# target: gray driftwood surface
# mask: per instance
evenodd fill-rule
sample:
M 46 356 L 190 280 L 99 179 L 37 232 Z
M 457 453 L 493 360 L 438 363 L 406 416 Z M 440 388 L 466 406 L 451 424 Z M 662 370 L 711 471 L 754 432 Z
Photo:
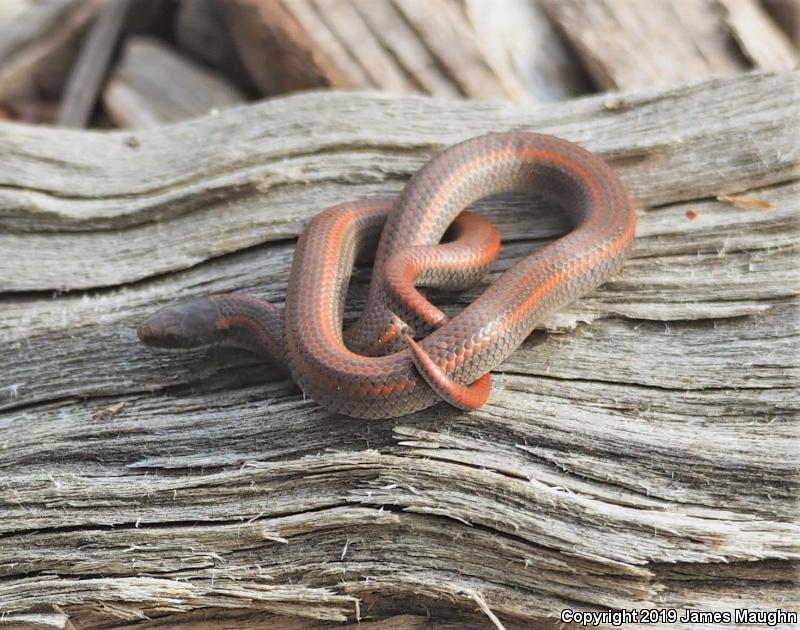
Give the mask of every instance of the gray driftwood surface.
M 321 628 L 361 618 L 362 628 L 557 628 L 561 609 L 669 608 L 798 610 L 798 308 L 800 221 L 800 75 L 791 73 L 716 80 L 664 92 L 640 91 L 538 107 L 361 93 L 309 93 L 252 105 L 134 135 L 0 124 L 0 625 L 67 628 Z M 398 420 L 369 422 L 329 417 L 273 368 L 242 352 L 156 353 L 138 344 L 133 328 L 148 313 L 169 302 L 235 288 L 282 302 L 295 238 L 309 218 L 336 201 L 396 191 L 426 159 L 448 144 L 489 130 L 531 129 L 563 136 L 607 157 L 627 182 L 640 210 L 637 242 L 621 275 L 550 319 L 496 372 L 494 394 L 483 409 L 467 414 L 442 406 Z M 566 228 L 555 212 L 516 198 L 483 204 L 506 241 L 498 270 Z M 361 306 L 368 269 L 355 272 L 352 312 Z M 458 308 L 480 291 L 437 299 Z M 736 205 L 716 201 L 718 194 L 741 198 Z

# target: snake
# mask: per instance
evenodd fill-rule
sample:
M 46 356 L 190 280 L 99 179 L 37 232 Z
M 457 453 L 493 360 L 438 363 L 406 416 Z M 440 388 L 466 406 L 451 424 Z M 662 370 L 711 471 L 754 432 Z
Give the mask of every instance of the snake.
M 327 209 L 311 219 L 299 237 L 295 250 L 283 309 L 257 297 L 238 293 L 216 294 L 165 307 L 149 316 L 136 330 L 141 341 L 150 347 L 191 348 L 220 343 L 235 345 L 266 356 L 287 369 L 301 390 L 329 413 L 367 419 L 394 418 L 427 408 L 443 400 L 462 410 L 475 410 L 487 402 L 491 391 L 491 372 L 513 353 L 546 316 L 598 287 L 619 271 L 634 239 L 636 210 L 623 181 L 604 160 L 568 140 L 529 131 L 492 132 L 460 142 L 439 153 L 414 174 L 396 197 L 348 201 Z M 475 301 L 450 318 L 428 300 L 418 287 L 465 288 L 481 280 L 499 251 L 500 238 L 488 219 L 465 209 L 485 197 L 513 191 L 541 196 L 567 214 L 572 230 L 523 257 L 488 285 Z M 354 264 L 374 252 L 374 263 L 366 304 L 357 322 L 344 330 L 344 308 Z

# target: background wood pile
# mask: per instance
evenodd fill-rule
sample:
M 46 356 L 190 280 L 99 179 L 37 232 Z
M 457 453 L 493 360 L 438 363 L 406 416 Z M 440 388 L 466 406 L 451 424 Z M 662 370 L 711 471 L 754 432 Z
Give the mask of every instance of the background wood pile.
M 800 555 L 798 402 L 800 194 L 800 73 L 796 69 L 800 3 L 775 0 L 681 0 L 647 3 L 630 0 L 197 0 L 187 1 L 14 0 L 0 4 L 0 119 L 0 160 L 0 627 L 100 629 L 211 628 L 390 628 L 557 628 L 562 609 L 653 608 L 800 610 L 796 568 Z M 242 290 L 282 302 L 295 239 L 309 218 L 333 202 L 397 190 L 426 159 L 457 140 L 498 129 L 532 129 L 571 139 L 606 157 L 621 174 L 641 210 L 633 257 L 615 280 L 552 317 L 498 370 L 490 404 L 470 415 L 442 406 L 394 421 L 368 422 L 328 417 L 274 369 L 241 352 L 155 353 L 138 344 L 133 327 L 159 305 L 219 291 Z M 534 247 L 563 233 L 567 225 L 545 205 L 512 197 L 480 203 L 505 240 L 496 275 Z M 355 273 L 348 317 L 362 306 L 369 268 Z M 481 287 L 460 296 L 434 294 L 434 300 L 456 310 L 474 299 Z
M 313 88 L 373 89 L 451 97 L 497 98 L 531 102 L 549 102 L 598 91 L 647 86 L 667 87 L 710 76 L 730 76 L 752 69 L 777 73 L 796 67 L 800 40 L 800 2 L 793 0 L 665 0 L 651 3 L 634 0 L 183 0 L 6 0 L 0 8 L 0 102 L 8 118 L 69 124 L 143 128 L 187 118 L 249 100 Z

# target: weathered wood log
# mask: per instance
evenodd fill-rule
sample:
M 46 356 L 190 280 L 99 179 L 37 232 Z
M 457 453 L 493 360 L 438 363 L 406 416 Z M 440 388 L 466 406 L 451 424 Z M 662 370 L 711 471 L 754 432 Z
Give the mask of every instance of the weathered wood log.
M 117 66 L 103 94 L 103 100 L 110 117 L 118 127 L 143 129 L 198 116 L 243 103 L 246 99 L 237 89 L 221 76 L 196 64 L 157 40 L 144 37 L 131 37 L 126 41 L 123 58 Z
M 800 48 L 800 0 L 764 0 L 764 5 L 773 17 L 778 26 L 782 29 L 797 48 Z
M 3 3 L 0 18 L 0 99 L 9 99 L 34 93 L 43 86 L 55 93 L 64 82 L 65 69 L 69 67 L 77 50 L 78 39 L 103 4 L 102 0 L 52 0 L 48 2 L 32 2 L 28 0 L 15 0 Z
M 318 87 L 351 88 L 379 88 L 396 92 L 421 92 L 443 96 L 459 95 L 482 98 L 499 97 L 521 98 L 525 90 L 505 63 L 492 64 L 475 40 L 474 33 L 462 12 L 448 0 L 230 0 L 219 5 L 225 13 L 240 54 L 254 81 L 265 95 Z
M 793 79 L 755 76 L 746 79 L 663 93 L 640 92 L 623 101 L 623 110 L 616 109 L 618 99 L 587 99 L 561 105 L 557 110 L 486 102 L 482 103 L 324 93 L 281 100 L 179 126 L 167 133 L 63 133 L 54 136 L 49 130 L 22 126 L 0 135 L 1 142 L 25 158 L 5 166 L 0 194 L 0 224 L 12 230 L 0 236 L 0 249 L 16 251 L 13 258 L 0 259 L 0 290 L 12 291 L 85 289 L 130 282 L 182 268 L 259 243 L 295 237 L 303 225 L 331 201 L 385 191 L 388 179 L 395 189 L 436 150 L 462 138 L 500 128 L 534 128 L 573 139 L 606 156 L 623 171 L 633 196 L 643 205 L 654 206 L 786 181 L 797 174 L 796 113 L 797 97 Z M 156 256 L 148 255 L 159 238 L 171 244 Z M 757 89 L 761 100 L 744 100 L 741 90 Z M 448 127 L 435 122 L 446 113 L 459 123 Z M 419 125 L 399 125 L 392 121 L 422 118 Z M 714 169 L 698 170 L 699 154 Z M 72 161 L 64 166 L 59 156 L 68 151 Z M 340 122 L 345 111 L 354 115 Z M 708 111 L 716 112 L 712 125 Z M 319 128 L 334 130 L 320 135 Z
M 175 21 L 175 34 L 180 47 L 196 58 L 204 61 L 214 68 L 222 72 L 239 86 L 255 94 L 255 89 L 242 62 L 224 19 L 221 8 L 215 0 L 182 0 Z
M 80 53 L 67 82 L 56 121 L 60 126 L 84 127 L 88 122 L 98 99 L 108 72 L 110 62 L 129 12 L 131 0 L 117 0 L 111 3 L 106 3 L 93 23 L 82 45 Z
M 526 99 L 536 101 L 553 101 L 591 92 L 592 86 L 575 55 L 546 14 L 540 3 L 535 0 L 496 0 L 490 3 L 483 0 L 459 0 L 482 49 L 495 67 L 507 67 L 524 87 Z
M 800 61 L 798 51 L 793 48 L 791 41 L 765 11 L 762 5 L 754 0 L 717 0 L 723 10 L 724 21 L 735 39 L 742 54 L 749 60 L 753 67 L 762 70 L 777 72 L 797 68 Z
M 0 252 L 3 314 L 0 325 L 0 608 L 7 621 L 34 620 L 52 627 L 123 628 L 150 617 L 142 627 L 259 627 L 254 614 L 276 613 L 275 627 L 325 627 L 323 621 L 396 618 L 376 627 L 419 628 L 427 607 L 443 627 L 557 627 L 561 609 L 600 610 L 610 608 L 798 609 L 796 570 L 800 556 L 797 371 L 800 150 L 796 141 L 800 73 L 710 81 L 664 92 L 640 91 L 535 109 L 504 104 L 365 94 L 305 94 L 244 107 L 153 131 L 100 133 L 0 124 Z M 158 305 L 215 291 L 244 290 L 281 302 L 295 238 L 307 219 L 332 202 L 395 191 L 422 162 L 441 147 L 487 130 L 530 128 L 570 138 L 607 157 L 628 183 L 641 211 L 633 256 L 616 279 L 544 323 L 498 371 L 489 405 L 468 415 L 442 406 L 394 421 L 370 423 L 328 416 L 275 370 L 243 352 L 154 353 L 138 344 L 132 328 Z M 549 208 L 514 196 L 481 204 L 507 240 L 498 271 L 567 227 Z M 362 303 L 368 269 L 356 272 L 349 317 Z M 450 310 L 474 298 L 480 288 L 445 303 Z M 723 194 L 740 198 L 737 206 L 715 200 Z M 322 620 L 300 624 L 286 615 Z
M 785 36 L 755 0 L 687 0 L 647 3 L 630 0 L 541 0 L 543 6 L 575 48 L 590 75 L 602 89 L 617 89 L 648 85 L 669 86 L 679 82 L 703 78 L 713 75 L 730 75 L 752 68 L 770 71 L 789 70 L 798 66 L 798 55 Z

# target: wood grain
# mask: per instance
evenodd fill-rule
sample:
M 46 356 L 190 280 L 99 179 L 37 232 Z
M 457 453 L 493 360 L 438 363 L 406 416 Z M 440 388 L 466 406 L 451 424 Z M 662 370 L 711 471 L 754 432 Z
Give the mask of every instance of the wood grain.
M 786 71 L 798 66 L 798 53 L 755 0 L 682 0 L 651 2 L 640 2 L 636 0 L 541 0 L 541 4 L 572 44 L 588 72 L 598 86 L 604 89 L 618 89 L 649 85 L 670 86 L 681 82 L 715 76 L 727 76 L 753 68 L 772 71 Z
M 411 97 L 322 93 L 275 100 L 175 126 L 168 130 L 137 133 L 54 134 L 46 129 L 7 126 L 0 130 L 0 140 L 17 158 L 0 172 L 0 224 L 10 230 L 0 236 L 0 248 L 13 250 L 16 256 L 0 259 L 0 289 L 10 291 L 87 289 L 137 281 L 263 243 L 296 237 L 306 221 L 333 202 L 394 191 L 436 150 L 465 138 L 495 129 L 533 129 L 571 139 L 606 157 L 619 170 L 637 202 L 646 206 L 737 191 L 792 179 L 800 169 L 800 150 L 796 141 L 797 74 L 779 76 L 759 75 L 664 92 L 642 91 L 627 95 L 624 110 L 608 111 L 604 96 L 538 109 L 493 102 L 474 103 Z M 171 244 L 151 255 L 153 241 Z M 707 111 L 717 112 L 714 121 L 708 121 Z
M 131 4 L 130 0 L 117 0 L 114 2 L 105 4 L 93 22 L 82 44 L 80 53 L 70 73 L 61 102 L 56 123 L 63 126 L 80 127 L 86 126 L 94 109 L 107 75 L 112 55 L 116 49 L 120 35 L 125 25 Z
M 104 91 L 103 100 L 109 116 L 118 127 L 139 129 L 156 127 L 160 125 L 195 117 L 243 103 L 246 98 L 222 76 L 191 61 L 176 51 L 154 39 L 140 36 L 127 38 L 122 57 Z
M 556 101 L 591 92 L 592 87 L 578 60 L 540 4 L 534 0 L 459 0 L 481 48 L 495 68 L 507 68 L 524 87 L 526 101 Z
M 798 400 L 800 188 L 796 131 L 799 74 L 789 73 L 714 80 L 664 92 L 641 90 L 620 94 L 624 107 L 607 108 L 607 96 L 529 110 L 506 104 L 353 93 L 300 94 L 138 134 L 83 132 L 0 124 L 5 167 L 0 174 L 2 277 L 0 340 L 0 605 L 7 621 L 69 628 L 257 627 L 266 618 L 277 628 L 325 628 L 358 618 L 382 628 L 556 627 L 560 610 L 655 607 L 798 609 Z M 218 291 L 244 290 L 281 303 L 296 235 L 308 217 L 334 201 L 395 191 L 425 158 L 447 144 L 491 128 L 533 128 L 576 140 L 610 158 L 634 193 L 640 217 L 634 251 L 620 276 L 545 322 L 494 375 L 495 389 L 488 405 L 469 415 L 442 405 L 409 417 L 373 423 L 326 416 L 277 370 L 252 356 L 220 348 L 207 353 L 155 353 L 136 342 L 134 326 L 158 305 Z M 481 204 L 506 241 L 496 273 L 566 228 L 553 209 L 515 196 Z M 355 272 L 348 318 L 363 304 L 368 268 Z M 715 200 L 720 192 L 769 201 L 772 207 L 732 206 Z M 432 295 L 450 311 L 472 300 L 480 288 L 461 296 Z
M 504 62 L 492 63 L 477 42 L 472 29 L 464 14 L 449 0 L 231 0 L 222 5 L 234 39 L 244 62 L 262 93 L 268 95 L 316 87 L 353 88 L 378 88 L 395 92 L 419 92 L 447 96 L 459 95 L 482 98 L 521 98 L 524 93 L 521 83 Z
M 102 6 L 102 0 L 53 0 L 46 2 L 32 2 L 28 0 L 13 0 L 3 3 L 3 12 L 0 17 L 0 99 L 10 99 L 33 94 L 42 88 L 49 92 L 56 92 L 62 87 L 65 75 L 77 51 L 78 40 Z

